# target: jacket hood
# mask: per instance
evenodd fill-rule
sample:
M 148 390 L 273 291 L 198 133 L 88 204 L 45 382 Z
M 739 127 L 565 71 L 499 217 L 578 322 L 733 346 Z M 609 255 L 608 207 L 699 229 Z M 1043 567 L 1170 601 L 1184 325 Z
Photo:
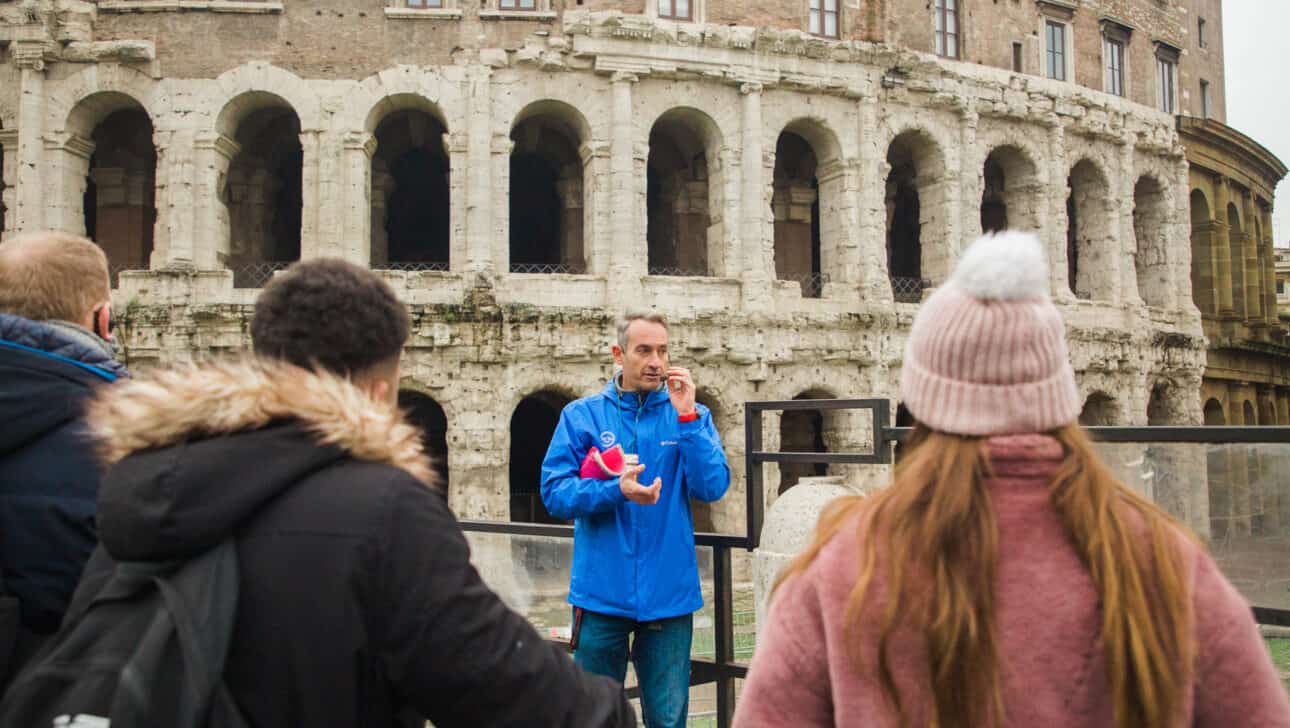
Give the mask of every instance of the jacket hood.
M 420 433 L 396 410 L 376 402 L 344 378 L 275 362 L 247 360 L 186 367 L 158 373 L 146 380 L 123 383 L 101 393 L 88 407 L 87 421 L 108 471 L 100 488 L 98 521 L 101 539 L 108 553 L 118 560 L 158 560 L 191 556 L 217 544 L 268 501 L 310 474 L 347 458 L 399 467 L 428 486 L 438 485 L 429 461 L 423 452 Z
M 84 401 L 91 395 L 91 387 L 110 382 L 125 374 L 124 368 L 112 359 L 106 346 L 95 346 L 95 340 L 88 332 L 78 331 L 69 324 L 39 322 L 7 314 L 0 314 L 0 420 L 4 425 L 0 430 L 0 456 L 20 449 L 82 415 Z

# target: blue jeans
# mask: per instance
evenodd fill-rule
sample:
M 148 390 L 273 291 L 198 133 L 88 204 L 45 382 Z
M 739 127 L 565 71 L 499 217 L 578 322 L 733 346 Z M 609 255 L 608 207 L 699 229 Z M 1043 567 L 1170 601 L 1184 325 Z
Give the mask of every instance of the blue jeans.
M 574 655 L 575 662 L 586 670 L 624 682 L 629 656 L 634 664 L 641 694 L 641 705 L 646 728 L 684 728 L 687 721 L 693 616 L 687 615 L 648 622 L 638 622 L 625 618 L 600 614 L 583 610 L 577 645 Z M 629 636 L 633 637 L 629 652 Z

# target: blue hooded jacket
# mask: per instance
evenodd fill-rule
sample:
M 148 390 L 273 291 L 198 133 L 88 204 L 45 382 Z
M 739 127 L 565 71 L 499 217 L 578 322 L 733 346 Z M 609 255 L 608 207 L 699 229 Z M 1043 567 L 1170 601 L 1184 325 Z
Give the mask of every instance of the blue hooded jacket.
M 40 322 L 0 313 L 0 442 L 0 573 L 5 589 L 19 599 L 23 627 L 36 635 L 55 632 L 96 541 L 95 516 L 100 473 L 90 437 L 82 419 L 84 406 L 96 387 L 126 375 L 125 369 L 111 357 L 110 350 L 85 331 L 61 322 Z
M 712 502 L 724 496 L 730 481 L 730 471 L 711 415 L 706 407 L 696 404 L 699 419 L 682 423 L 664 388 L 645 394 L 620 390 L 612 379 L 601 393 L 572 402 L 564 408 L 543 463 L 541 493 L 546 508 L 555 518 L 576 519 L 569 603 L 590 611 L 645 622 L 693 613 L 703 606 L 689 504 L 691 498 Z M 648 486 L 657 476 L 663 480 L 658 503 L 651 505 L 632 504 L 621 492 L 618 480 L 580 479 L 580 463 L 592 446 L 604 450 L 620 443 L 625 453 L 635 453 L 645 468 L 638 480 Z

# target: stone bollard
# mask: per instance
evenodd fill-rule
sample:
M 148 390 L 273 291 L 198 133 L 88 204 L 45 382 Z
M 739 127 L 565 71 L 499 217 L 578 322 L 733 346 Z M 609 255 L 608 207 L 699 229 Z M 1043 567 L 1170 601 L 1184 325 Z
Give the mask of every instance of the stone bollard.
M 863 491 L 850 485 L 840 476 L 802 477 L 797 484 L 778 497 L 766 514 L 759 548 L 755 550 L 753 558 L 753 581 L 756 616 L 756 628 L 758 635 L 765 624 L 771 589 L 780 570 L 809 544 L 821 511 L 829 503 L 838 497 L 860 495 Z

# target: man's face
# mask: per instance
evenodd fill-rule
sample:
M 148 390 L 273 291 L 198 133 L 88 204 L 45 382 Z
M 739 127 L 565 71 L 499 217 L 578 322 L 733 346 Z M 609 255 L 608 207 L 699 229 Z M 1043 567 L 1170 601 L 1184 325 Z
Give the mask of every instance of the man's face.
M 613 347 L 614 361 L 623 369 L 622 385 L 625 390 L 649 391 L 658 388 L 665 378 L 669 363 L 667 330 L 663 325 L 645 320 L 634 320 L 627 329 L 627 347 L 624 351 L 617 343 Z

